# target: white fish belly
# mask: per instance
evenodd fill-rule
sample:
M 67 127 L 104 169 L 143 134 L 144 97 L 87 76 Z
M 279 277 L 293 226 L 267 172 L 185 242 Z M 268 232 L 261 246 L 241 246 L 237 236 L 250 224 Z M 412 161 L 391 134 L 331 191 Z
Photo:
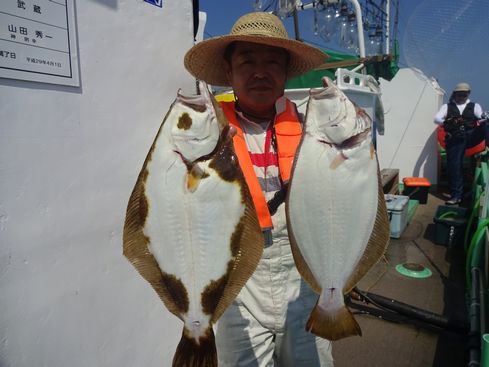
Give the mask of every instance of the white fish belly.
M 218 177 L 217 173 L 202 162 L 200 166 L 209 176 L 202 179 L 194 192 L 188 191 L 186 182 L 188 171 L 185 165 L 177 154 L 166 148 L 167 144 L 157 144 L 148 167 L 148 175 L 145 187 L 145 192 L 148 202 L 148 213 L 143 232 L 149 239 L 150 243 L 148 247 L 158 263 L 161 270 L 174 276 L 182 281 L 189 295 L 189 314 L 200 314 L 200 296 L 203 290 L 210 281 L 218 279 L 226 273 L 228 263 L 232 257 L 230 246 L 231 236 L 245 209 L 241 199 L 240 186 L 227 182 Z
M 308 135 L 304 137 L 294 170 L 289 197 L 289 219 L 298 247 L 308 266 L 322 289 L 329 288 L 342 289 L 362 256 L 367 245 L 375 221 L 378 200 L 377 163 L 376 159 L 371 157 L 369 140 L 364 141 L 360 147 L 335 169 L 330 168 L 331 163 L 339 153 L 337 149 L 329 145 L 319 142 L 312 136 Z

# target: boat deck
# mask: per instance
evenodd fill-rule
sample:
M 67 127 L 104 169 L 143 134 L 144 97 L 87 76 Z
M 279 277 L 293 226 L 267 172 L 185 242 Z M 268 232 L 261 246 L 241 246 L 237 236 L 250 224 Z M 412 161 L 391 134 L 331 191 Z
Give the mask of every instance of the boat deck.
M 466 365 L 466 333 L 455 328 L 450 331 L 452 325 L 466 325 L 466 307 L 464 289 L 463 245 L 455 245 L 451 247 L 435 244 L 435 224 L 433 220 L 438 205 L 443 205 L 444 201 L 441 195 L 429 193 L 427 204 L 419 205 L 412 219 L 399 239 L 391 239 L 385 258 L 374 267 L 358 285 L 359 290 L 407 304 L 445 317 L 451 327 L 441 328 L 414 321 L 415 319 L 398 318 L 395 322 L 386 320 L 382 317 L 359 313 L 358 309 L 351 308 L 362 329 L 362 336 L 343 339 L 333 343 L 333 353 L 336 367 L 350 367 L 354 366 L 369 367 L 389 366 L 404 367 L 421 367 L 430 366 L 457 367 Z M 428 278 L 420 279 L 405 276 L 396 271 L 396 264 L 413 263 L 420 264 L 432 271 L 432 275 Z

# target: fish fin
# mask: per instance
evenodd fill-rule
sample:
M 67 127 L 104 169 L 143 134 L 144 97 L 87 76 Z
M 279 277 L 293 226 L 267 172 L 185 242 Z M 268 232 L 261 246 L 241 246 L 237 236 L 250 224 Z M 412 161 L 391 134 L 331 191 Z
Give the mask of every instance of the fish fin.
M 210 326 L 204 336 L 200 337 L 198 341 L 188 335 L 187 335 L 185 327 L 183 331 L 181 339 L 177 347 L 172 363 L 172 367 L 218 367 L 217 354 L 214 332 Z
M 330 169 L 334 170 L 335 169 L 344 162 L 347 158 L 344 154 L 340 152 L 333 160 L 330 165 Z
M 314 276 L 311 270 L 303 256 L 297 243 L 290 217 L 289 209 L 290 207 L 289 202 L 291 189 L 294 184 L 294 173 L 298 159 L 297 158 L 300 152 L 303 140 L 306 134 L 303 134 L 300 145 L 297 149 L 295 158 L 292 166 L 290 178 L 285 200 L 285 210 L 287 229 L 291 249 L 294 261 L 298 271 L 301 276 L 311 288 L 315 292 L 319 294 L 321 293 L 321 286 Z
M 236 225 L 230 240 L 230 247 L 233 260 L 229 263 L 228 278 L 227 283 L 213 314 L 211 321 L 215 322 L 224 312 L 234 300 L 250 277 L 254 272 L 262 256 L 264 245 L 264 239 L 262 230 L 260 226 L 250 191 L 246 182 L 238 161 L 233 149 L 233 143 L 230 139 L 228 143 L 228 148 L 232 150 L 232 158 L 230 162 L 236 162 L 233 166 L 228 162 L 226 172 L 221 169 L 218 174 L 225 179 L 236 183 L 240 188 L 242 201 L 245 206 L 244 212 L 240 220 Z
M 199 185 L 201 180 L 202 179 L 209 176 L 198 164 L 194 164 L 189 172 L 188 171 L 187 178 L 187 189 L 191 192 L 195 192 Z
M 365 250 L 362 256 L 350 277 L 347 281 L 344 290 L 347 294 L 367 273 L 385 254 L 390 240 L 390 228 L 386 204 L 385 202 L 380 172 L 378 169 L 377 174 L 378 187 L 377 194 L 378 198 L 377 211 L 373 228 Z
M 123 254 L 131 263 L 142 277 L 149 282 L 169 311 L 181 319 L 181 306 L 175 301 L 173 296 L 166 286 L 165 277 L 155 258 L 148 249 L 149 239 L 143 232 L 144 223 L 146 219 L 149 206 L 150 205 L 145 195 L 145 177 L 148 175 L 144 165 L 130 197 L 126 212 L 123 233 Z
M 333 312 L 324 309 L 317 303 L 312 311 L 306 325 L 306 330 L 318 336 L 332 341 L 341 339 L 349 336 L 362 335 L 360 327 L 354 318 L 352 314 L 344 304 L 341 308 L 334 310 Z
M 297 243 L 291 223 L 288 209 L 289 207 L 286 201 L 286 215 L 288 232 L 289 236 L 289 240 L 294 262 L 299 273 L 302 277 L 308 284 L 317 294 L 321 293 L 321 287 L 319 283 L 315 278 L 311 270 L 303 256 Z

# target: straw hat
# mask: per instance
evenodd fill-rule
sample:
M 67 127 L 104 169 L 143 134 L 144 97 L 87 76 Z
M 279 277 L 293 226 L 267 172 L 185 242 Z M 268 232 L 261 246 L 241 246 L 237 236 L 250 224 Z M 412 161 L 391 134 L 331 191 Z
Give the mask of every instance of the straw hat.
M 196 44 L 185 55 L 184 64 L 188 71 L 197 78 L 213 85 L 224 86 L 230 86 L 225 74 L 226 62 L 224 58 L 224 51 L 229 44 L 235 41 L 251 42 L 285 49 L 290 55 L 287 73 L 287 78 L 300 75 L 322 64 L 327 57 L 321 50 L 298 41 L 289 39 L 285 28 L 279 18 L 269 13 L 261 12 L 253 12 L 240 17 L 233 26 L 229 35 L 214 37 Z
M 470 92 L 470 85 L 467 83 L 463 82 L 456 85 L 453 91 L 456 92 Z

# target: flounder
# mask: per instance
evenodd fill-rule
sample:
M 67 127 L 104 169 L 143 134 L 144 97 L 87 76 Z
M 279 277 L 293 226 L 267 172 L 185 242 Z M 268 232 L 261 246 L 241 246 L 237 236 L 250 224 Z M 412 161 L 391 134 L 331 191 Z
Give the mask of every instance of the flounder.
M 303 136 L 294 161 L 286 204 L 288 230 L 295 263 L 301 275 L 319 295 L 319 299 L 308 320 L 306 330 L 331 341 L 354 335 L 361 335 L 360 327 L 344 304 L 344 294 L 350 291 L 354 286 L 384 254 L 389 240 L 389 223 L 381 185 L 378 163 L 371 140 L 371 119 L 363 110 L 355 106 L 329 78 L 323 78 L 324 88 L 311 90 L 308 102 Z
M 123 252 L 141 275 L 150 283 L 169 310 L 184 322 L 182 336 L 173 360 L 173 365 L 178 367 L 217 366 L 217 355 L 212 325 L 232 302 L 255 269 L 263 251 L 263 237 L 249 191 L 233 148 L 229 124 L 205 84 L 200 82 L 201 95 L 185 96 L 179 92 L 163 122 L 147 156 L 128 203 L 123 235 Z

